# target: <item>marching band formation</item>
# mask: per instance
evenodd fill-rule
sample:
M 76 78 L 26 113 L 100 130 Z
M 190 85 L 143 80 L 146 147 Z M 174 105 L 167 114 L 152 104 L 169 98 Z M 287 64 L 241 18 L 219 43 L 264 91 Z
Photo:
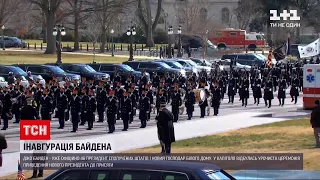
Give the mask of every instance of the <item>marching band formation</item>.
M 218 115 L 220 105 L 226 94 L 228 97 L 228 103 L 233 104 L 235 100 L 235 96 L 238 92 L 242 106 L 246 107 L 250 96 L 249 89 L 252 89 L 254 102 L 258 106 L 262 97 L 266 107 L 270 108 L 274 97 L 274 91 L 278 93 L 279 106 L 285 105 L 286 89 L 290 86 L 290 93 L 293 103 L 297 103 L 297 98 L 302 88 L 302 63 L 294 64 L 276 64 L 273 68 L 254 67 L 249 71 L 236 70 L 231 68 L 230 72 L 224 71 L 214 67 L 211 73 L 201 72 L 188 77 L 171 75 L 165 73 L 163 76 L 153 73 L 150 82 L 144 72 L 140 79 L 135 79 L 135 76 L 129 75 L 123 84 L 124 81 L 118 73 L 111 82 L 102 80 L 97 82 L 83 78 L 79 82 L 66 79 L 64 84 L 59 83 L 55 77 L 50 81 L 44 85 L 29 78 L 29 87 L 25 87 L 20 84 L 19 80 L 11 81 L 8 86 L 1 89 L 0 94 L 0 114 L 3 121 L 3 130 L 7 130 L 9 120 L 15 119 L 14 123 L 18 123 L 22 118 L 27 120 L 34 119 L 50 120 L 54 117 L 59 120 L 59 129 L 65 128 L 65 122 L 71 120 L 73 125 L 72 132 L 77 132 L 79 126 L 87 125 L 87 130 L 93 130 L 96 114 L 98 117 L 97 122 L 102 122 L 107 121 L 109 133 L 115 132 L 115 125 L 116 121 L 121 119 L 123 122 L 123 131 L 127 131 L 135 116 L 139 117 L 141 124 L 141 128 L 145 128 L 150 118 L 151 113 L 156 114 L 159 112 L 160 104 L 166 104 L 171 105 L 171 110 L 174 116 L 174 122 L 179 121 L 179 115 L 183 114 L 185 110 L 189 121 L 193 118 L 194 109 L 197 103 L 200 108 L 200 119 L 210 115 L 211 107 L 213 110 L 213 115 Z

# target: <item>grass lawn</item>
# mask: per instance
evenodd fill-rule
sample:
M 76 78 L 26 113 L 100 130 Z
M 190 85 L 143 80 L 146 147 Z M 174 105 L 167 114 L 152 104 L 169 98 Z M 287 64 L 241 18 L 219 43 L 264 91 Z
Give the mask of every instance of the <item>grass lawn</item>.
M 46 43 L 43 43 L 43 40 L 35 40 L 29 39 L 24 41 L 30 44 L 30 48 L 33 48 L 35 43 L 38 47 L 40 47 L 42 42 L 44 48 L 45 46 L 46 48 Z M 81 42 L 78 44 L 81 44 L 83 49 L 86 49 L 88 43 L 89 48 L 91 48 L 93 47 L 93 43 L 91 42 Z M 116 47 L 116 49 L 119 49 L 121 45 L 122 45 L 124 49 L 126 49 L 128 45 L 127 43 L 114 43 Z M 63 42 L 62 41 L 63 47 L 68 47 L 66 46 L 72 47 L 74 46 L 74 42 Z M 137 49 L 142 49 L 140 48 L 145 47 L 145 44 L 136 44 Z M 100 48 L 100 44 L 97 44 L 95 45 L 97 49 Z M 155 45 L 160 47 L 162 45 L 158 44 L 160 45 Z M 110 45 L 111 46 L 111 42 L 108 42 Z M 150 49 L 156 49 L 154 48 L 156 47 L 152 48 Z
M 19 51 L 0 51 L 0 64 L 15 64 L 19 63 L 32 64 L 37 64 L 52 63 L 56 62 L 56 55 L 54 54 L 43 54 L 43 52 L 20 51 Z M 62 61 L 65 63 L 92 63 L 93 59 L 93 54 L 92 56 L 90 55 L 62 54 Z M 121 57 L 99 56 L 95 56 L 95 60 L 96 62 L 105 63 L 111 63 L 115 64 L 117 63 L 121 63 L 128 60 L 129 59 L 125 57 Z
M 309 123 L 309 119 L 297 119 L 295 120 L 286 121 L 251 127 L 219 134 L 203 137 L 194 138 L 180 141 L 174 143 L 172 149 L 173 153 L 229 153 L 304 153 L 304 170 L 320 170 L 320 154 L 319 149 L 314 148 L 315 145 L 313 133 Z M 154 147 L 140 149 L 124 152 L 125 153 L 159 153 L 160 149 L 159 145 Z M 15 178 L 16 174 L 13 175 L 2 177 L 3 180 Z M 32 175 L 32 171 L 24 171 L 28 178 Z M 46 176 L 50 174 L 54 171 L 45 171 Z

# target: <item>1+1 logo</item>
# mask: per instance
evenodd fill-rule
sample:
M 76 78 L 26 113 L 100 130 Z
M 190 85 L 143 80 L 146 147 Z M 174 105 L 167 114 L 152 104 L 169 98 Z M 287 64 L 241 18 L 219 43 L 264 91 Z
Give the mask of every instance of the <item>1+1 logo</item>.
M 298 16 L 298 14 L 297 10 L 291 10 L 288 12 L 287 10 L 283 10 L 283 11 L 278 17 L 278 11 L 276 10 L 270 10 L 270 21 L 281 21 L 281 17 L 282 19 L 282 20 L 286 21 L 290 20 L 291 21 L 300 21 L 300 16 Z M 270 23 L 270 26 L 273 27 L 300 27 L 300 23 L 292 23 L 294 22 L 287 23 L 289 22 L 285 23 L 284 22 L 282 23 Z

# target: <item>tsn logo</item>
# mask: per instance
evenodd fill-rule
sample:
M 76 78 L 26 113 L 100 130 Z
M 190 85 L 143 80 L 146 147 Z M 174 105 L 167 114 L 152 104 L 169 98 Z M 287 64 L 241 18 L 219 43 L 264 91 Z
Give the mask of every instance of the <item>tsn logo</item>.
M 283 10 L 283 12 L 278 15 L 278 11 L 276 10 L 270 10 L 270 21 L 281 21 L 281 18 L 284 21 L 289 21 L 287 20 L 294 21 L 300 21 L 300 16 L 298 16 L 298 11 L 296 10 L 289 10 L 289 13 L 288 10 Z M 283 23 L 275 23 L 273 22 L 269 24 L 271 25 L 269 26 L 274 27 L 300 27 L 300 23 L 286 22 L 288 23 L 281 22 Z
M 50 140 L 50 120 L 21 120 L 20 123 L 20 140 Z

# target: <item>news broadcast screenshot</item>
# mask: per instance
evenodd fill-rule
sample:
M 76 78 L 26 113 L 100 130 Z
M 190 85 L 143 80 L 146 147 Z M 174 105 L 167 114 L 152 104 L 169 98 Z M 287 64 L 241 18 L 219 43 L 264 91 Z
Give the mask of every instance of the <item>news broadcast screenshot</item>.
M 209 180 L 245 180 L 320 179 L 320 0 L 118 0 L 0 0 L 0 176 L 0 180 Z

